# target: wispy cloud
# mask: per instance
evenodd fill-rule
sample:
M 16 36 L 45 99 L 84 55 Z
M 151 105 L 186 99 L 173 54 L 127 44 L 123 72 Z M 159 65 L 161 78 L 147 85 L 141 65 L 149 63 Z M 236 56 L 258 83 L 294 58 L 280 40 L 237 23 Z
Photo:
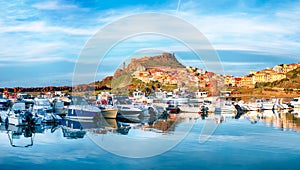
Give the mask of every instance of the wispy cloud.
M 248 6 L 246 1 L 233 2 L 228 8 L 224 8 L 224 4 L 228 5 L 228 1 L 216 1 L 212 2 L 185 0 L 178 5 L 178 1 L 171 1 L 163 2 L 164 5 L 149 5 L 149 1 L 142 5 L 129 6 L 124 2 L 116 8 L 112 6 L 100 6 L 96 3 L 59 1 L 48 1 L 43 2 L 31 1 L 22 2 L 16 1 L 10 2 L 0 1 L 0 37 L 1 41 L 0 48 L 0 67 L 15 66 L 22 63 L 30 64 L 66 62 L 74 63 L 85 43 L 98 29 L 104 27 L 112 22 L 124 17 L 149 11 L 169 14 L 180 18 L 190 23 L 197 28 L 205 35 L 216 50 L 240 51 L 253 55 L 253 63 L 243 62 L 242 56 L 232 56 L 240 59 L 235 62 L 221 62 L 225 67 L 232 68 L 231 72 L 245 72 L 244 68 L 252 66 L 265 66 L 263 62 L 255 62 L 257 54 L 261 57 L 277 55 L 282 57 L 282 63 L 290 62 L 286 59 L 295 60 L 299 59 L 300 53 L 300 22 L 299 18 L 300 12 L 299 3 L 290 1 L 284 4 L 279 4 L 271 2 L 267 5 Z M 116 45 L 108 55 L 113 56 L 115 60 L 108 56 L 107 60 L 111 61 L 108 65 L 115 62 L 120 62 L 130 55 L 137 55 L 150 49 L 173 52 L 177 53 L 191 50 L 167 36 L 152 34 L 155 36 L 135 36 Z M 191 35 L 179 25 L 171 24 L 165 20 L 159 20 L 160 24 L 152 27 L 160 27 L 164 31 L 177 29 L 181 34 L 191 41 L 198 38 Z M 146 24 L 143 18 L 139 18 L 128 30 L 134 31 Z M 185 55 L 182 61 L 191 65 L 193 61 L 186 60 Z M 108 38 L 114 38 L 115 34 L 112 29 Z M 105 73 L 109 73 L 108 66 L 105 69 Z M 129 31 L 122 27 L 122 31 Z M 104 76 L 100 74 L 96 76 Z
M 95 33 L 96 32 L 96 28 L 83 28 L 81 29 L 64 26 L 55 26 L 47 25 L 46 22 L 42 21 L 33 21 L 35 22 L 30 22 L 22 24 L 11 26 L 0 25 L 0 33 L 22 32 L 43 32 L 41 33 L 47 32 L 51 32 L 56 34 L 59 33 L 64 33 L 72 35 L 91 35 Z
M 56 10 L 71 9 L 77 9 L 79 8 L 75 5 L 71 4 L 72 5 L 68 4 L 61 4 L 56 1 L 48 1 L 44 2 L 38 3 L 32 5 L 32 7 L 36 8 L 40 10 Z
M 263 65 L 267 63 L 262 62 L 236 62 L 220 61 L 222 65 L 227 66 L 242 66 L 257 65 Z M 184 60 L 184 62 L 190 64 L 201 63 L 203 62 L 199 59 L 200 60 Z M 204 62 L 207 64 L 217 64 L 214 62 Z
M 288 55 L 295 54 L 300 55 L 300 52 L 297 50 L 300 46 L 299 38 L 296 40 L 295 38 L 299 36 L 300 30 L 299 31 L 300 22 L 297 17 L 299 14 L 299 7 L 293 3 L 288 6 L 274 9 L 272 12 L 264 13 L 260 13 L 256 12 L 248 13 L 236 11 L 232 11 L 229 13 L 214 13 L 216 12 L 207 13 L 197 9 L 202 9 L 201 4 L 192 1 L 188 1 L 182 4 L 181 10 L 178 14 L 180 17 L 188 21 L 197 27 L 202 32 L 206 35 L 215 48 L 219 50 L 244 50 L 259 51 L 271 54 L 279 54 Z

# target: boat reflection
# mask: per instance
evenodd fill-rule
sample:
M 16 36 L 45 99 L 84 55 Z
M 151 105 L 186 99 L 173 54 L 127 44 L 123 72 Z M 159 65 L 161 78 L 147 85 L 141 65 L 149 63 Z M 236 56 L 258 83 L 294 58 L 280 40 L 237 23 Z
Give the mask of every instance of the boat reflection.
M 12 147 L 29 147 L 33 145 L 34 136 L 37 134 L 46 136 L 50 133 L 62 133 L 64 138 L 69 139 L 82 139 L 89 135 L 94 136 L 103 135 L 107 135 L 111 137 L 119 138 L 121 136 L 127 136 L 131 138 L 146 138 L 171 135 L 175 134 L 178 131 L 180 131 L 181 123 L 186 124 L 192 124 L 201 121 L 210 121 L 216 124 L 226 123 L 230 119 L 235 120 L 235 114 L 218 114 L 210 113 L 206 115 L 202 115 L 197 113 L 181 113 L 179 114 L 163 114 L 157 117 L 142 117 L 135 120 L 122 118 L 118 119 L 109 119 L 101 118 L 93 120 L 70 120 L 64 119 L 58 124 L 43 124 L 36 126 L 16 126 L 2 123 L 0 127 L 0 133 L 7 135 L 9 142 Z M 249 120 L 251 124 L 263 124 L 268 127 L 274 127 L 275 129 L 279 129 L 283 131 L 300 131 L 300 109 L 298 110 L 292 110 L 279 112 L 274 110 L 266 110 L 262 112 L 254 111 L 247 112 L 239 118 Z
M 52 124 L 47 124 L 36 126 L 30 125 L 22 126 L 18 126 L 6 124 L 1 124 L 0 129 L 0 133 L 7 133 L 10 145 L 13 147 L 22 147 L 26 148 L 32 146 L 33 146 L 33 141 L 36 133 L 44 134 L 45 130 L 47 129 L 51 129 L 51 133 L 52 133 L 57 129 L 58 125 L 56 124 L 50 125 Z
M 266 110 L 262 112 L 254 111 L 248 112 L 243 116 L 246 118 L 252 123 L 256 123 L 261 122 L 265 124 L 266 126 L 271 127 L 285 131 L 289 130 L 296 131 L 300 131 L 300 110 L 294 109 L 295 110 L 291 110 L 285 111 L 287 110 L 282 111 L 272 110 Z

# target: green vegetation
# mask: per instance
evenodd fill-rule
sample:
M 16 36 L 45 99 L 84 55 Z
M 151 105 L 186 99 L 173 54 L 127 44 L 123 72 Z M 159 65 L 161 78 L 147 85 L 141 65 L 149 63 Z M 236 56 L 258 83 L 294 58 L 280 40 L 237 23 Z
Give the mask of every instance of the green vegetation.
M 132 81 L 132 77 L 131 75 L 127 73 L 123 73 L 123 74 L 117 77 L 118 78 L 113 78 L 111 82 L 111 88 L 113 89 L 124 88 L 128 86 L 131 82 Z
M 163 91 L 172 91 L 177 88 L 178 88 L 177 85 L 163 85 L 162 88 Z

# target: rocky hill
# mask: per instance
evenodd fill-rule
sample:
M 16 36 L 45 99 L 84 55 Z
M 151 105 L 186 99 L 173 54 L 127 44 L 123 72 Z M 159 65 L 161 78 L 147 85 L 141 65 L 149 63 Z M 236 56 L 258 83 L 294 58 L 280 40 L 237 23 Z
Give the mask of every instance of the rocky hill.
M 134 72 L 135 71 L 143 71 L 149 68 L 163 67 L 168 68 L 185 68 L 185 66 L 180 63 L 176 58 L 174 54 L 166 53 L 162 53 L 162 55 L 155 56 L 149 57 L 146 56 L 141 58 L 135 58 L 131 59 L 131 60 L 127 67 L 125 67 L 125 63 L 122 69 L 118 69 L 114 74 L 114 78 L 116 78 L 120 76 L 126 72 L 126 73 L 130 74 Z
M 114 93 L 127 93 L 129 89 L 128 90 L 129 85 L 131 85 L 133 80 L 132 78 L 132 74 L 136 71 L 144 71 L 151 68 L 169 68 L 174 69 L 181 68 L 185 68 L 185 66 L 180 63 L 176 58 L 174 54 L 166 53 L 162 53 L 161 55 L 149 57 L 146 56 L 141 58 L 135 58 L 131 59 L 129 65 L 128 63 L 127 68 L 124 62 L 123 67 L 124 68 L 118 69 L 116 70 L 114 74 L 113 78 L 111 82 L 111 87 Z

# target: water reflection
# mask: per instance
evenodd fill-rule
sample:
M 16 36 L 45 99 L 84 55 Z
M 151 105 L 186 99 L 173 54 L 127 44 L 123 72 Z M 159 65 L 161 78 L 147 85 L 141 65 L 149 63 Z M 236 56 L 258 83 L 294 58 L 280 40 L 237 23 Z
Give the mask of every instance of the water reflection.
M 25 126 L 17 126 L 5 124 L 1 124 L 0 127 L 0 133 L 6 133 L 10 144 L 13 147 L 24 147 L 24 148 L 28 147 L 33 146 L 33 145 L 35 134 L 39 133 L 42 134 L 44 133 L 46 129 L 50 129 L 51 134 L 52 133 L 56 130 L 58 125 L 56 124 L 51 125 L 49 124 L 45 124 L 42 126 L 33 126 L 29 125 Z
M 94 120 L 90 120 L 62 119 L 61 123 L 51 124 L 44 124 L 36 126 L 18 126 L 10 125 L 2 123 L 0 127 L 0 133 L 6 133 L 10 142 L 11 146 L 16 147 L 28 147 L 33 145 L 34 139 L 35 134 L 45 135 L 50 132 L 50 133 L 54 133 L 56 130 L 61 131 L 63 137 L 67 139 L 80 139 L 85 138 L 88 134 L 96 136 L 99 135 L 115 134 L 118 135 L 129 135 L 130 131 L 138 130 L 142 130 L 146 133 L 151 131 L 156 133 L 165 134 L 175 131 L 176 123 L 182 122 L 183 119 L 174 115 L 163 115 L 159 117 L 142 117 L 136 120 L 122 118 L 118 119 L 109 119 L 101 118 Z
M 283 131 L 290 130 L 296 131 L 300 131 L 300 111 L 299 109 L 296 109 L 292 110 L 284 110 L 280 111 L 274 110 L 265 110 L 261 112 L 254 111 L 248 112 L 244 115 L 244 118 L 248 119 L 250 122 L 254 124 L 260 122 L 264 123 L 267 127 L 272 127 L 283 130 Z
M 0 127 L 0 133 L 7 134 L 7 139 L 12 147 L 31 147 L 34 143 L 34 137 L 36 134 L 47 135 L 47 133 L 52 133 L 59 131 L 65 139 L 81 139 L 87 137 L 102 135 L 126 136 L 137 139 L 144 138 L 142 139 L 148 138 L 161 137 L 161 135 L 171 137 L 178 131 L 182 133 L 185 131 L 188 132 L 188 130 L 182 130 L 180 124 L 183 123 L 193 124 L 199 121 L 211 120 L 217 124 L 226 123 L 226 119 L 235 119 L 237 113 L 225 114 L 208 114 L 186 113 L 180 114 L 170 114 L 162 115 L 159 117 L 143 117 L 136 120 L 128 119 L 105 119 L 103 118 L 95 120 L 70 120 L 64 119 L 58 124 L 43 124 L 39 126 L 15 126 L 2 123 Z M 247 119 L 252 124 L 262 123 L 268 127 L 273 127 L 285 131 L 289 130 L 300 131 L 300 110 L 285 110 L 281 111 L 271 110 L 266 110 L 262 112 L 253 111 L 244 113 L 239 119 Z

